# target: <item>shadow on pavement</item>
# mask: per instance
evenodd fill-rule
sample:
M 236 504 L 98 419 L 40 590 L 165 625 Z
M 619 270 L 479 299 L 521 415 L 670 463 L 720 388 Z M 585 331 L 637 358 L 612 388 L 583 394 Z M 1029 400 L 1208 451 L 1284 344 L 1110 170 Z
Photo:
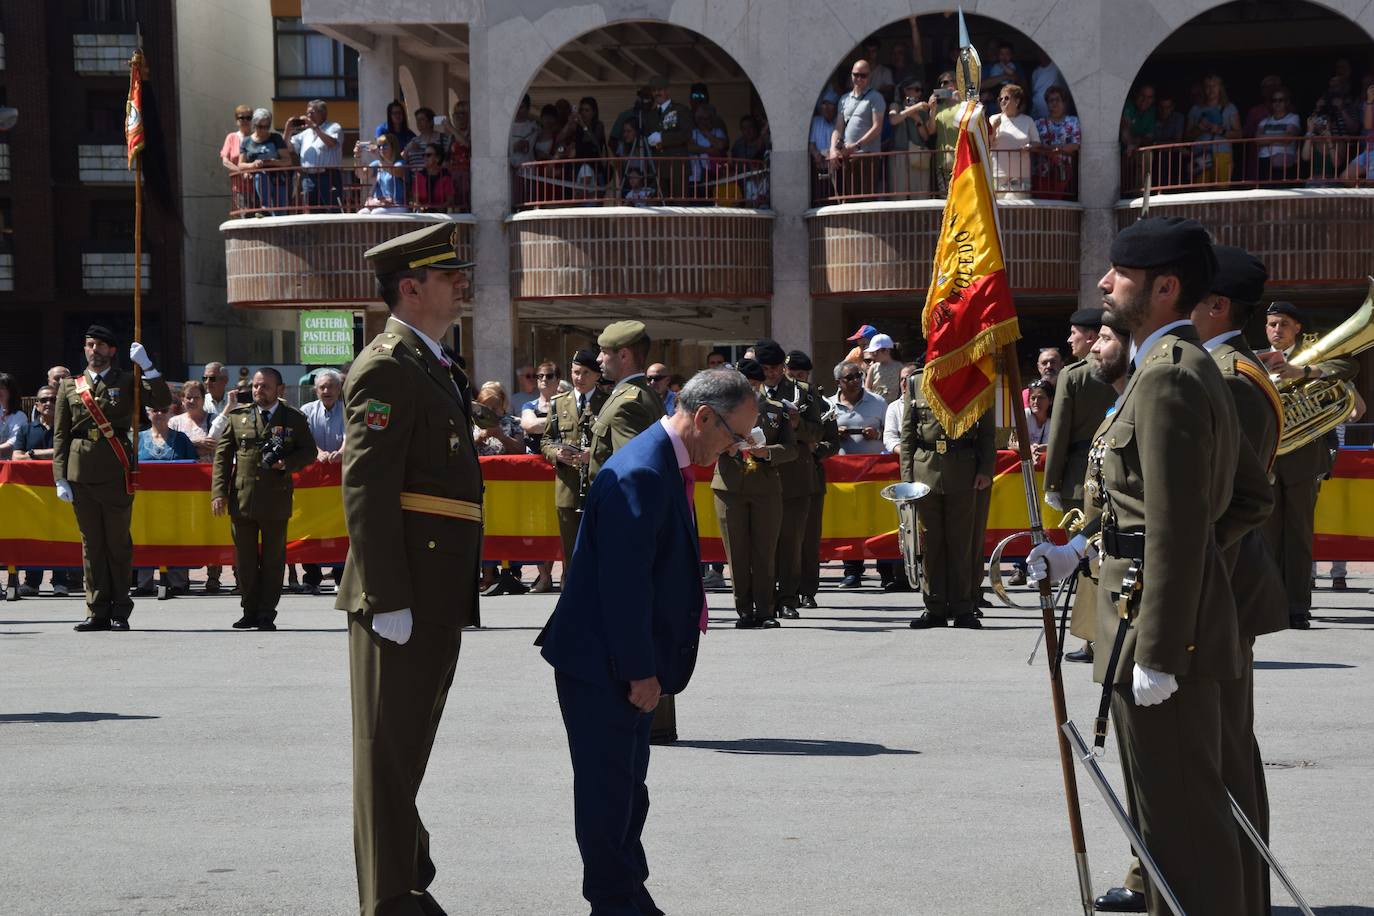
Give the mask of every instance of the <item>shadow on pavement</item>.
M 41 631 L 6 630 L 0 630 L 0 636 L 34 635 L 38 635 Z
M 1253 664 L 1254 670 L 1295 670 L 1318 669 L 1345 669 L 1357 667 L 1351 664 L 1339 663 L 1312 662 L 1267 661 L 1256 660 Z
M 922 752 L 914 750 L 889 748 L 876 743 L 806 739 L 754 738 L 727 740 L 681 740 L 674 742 L 673 746 L 711 750 L 731 754 L 754 755 L 861 757 L 885 755 L 914 755 Z
M 0 713 L 0 724 L 62 724 L 83 723 L 112 720 L 147 720 L 160 718 L 159 716 L 143 715 L 130 715 L 108 712 L 77 711 L 69 712 Z
M 131 626 L 131 633 L 177 633 L 196 634 L 255 633 L 262 632 L 255 629 L 241 630 L 235 630 L 230 627 L 210 628 L 142 628 L 135 624 Z M 347 629 L 343 627 L 335 628 L 301 628 L 286 626 L 279 626 L 275 633 L 292 634 L 346 633 Z
M 1374 916 L 1374 907 L 1359 905 L 1336 905 L 1332 906 L 1319 906 L 1313 907 L 1313 912 L 1322 916 Z M 1298 916 L 1302 912 L 1299 908 L 1292 906 L 1275 906 L 1272 910 L 1273 916 Z

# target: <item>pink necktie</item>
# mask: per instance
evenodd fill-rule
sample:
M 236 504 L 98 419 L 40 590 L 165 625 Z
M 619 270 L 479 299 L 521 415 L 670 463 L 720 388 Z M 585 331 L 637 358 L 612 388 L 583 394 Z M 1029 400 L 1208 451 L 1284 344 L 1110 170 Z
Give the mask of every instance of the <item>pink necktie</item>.
M 684 480 L 685 492 L 690 512 L 695 523 L 696 518 L 695 514 L 694 497 L 695 482 L 690 466 L 682 468 Z M 708 630 L 709 612 L 707 598 L 703 585 L 702 594 L 702 604 L 699 627 L 704 634 Z

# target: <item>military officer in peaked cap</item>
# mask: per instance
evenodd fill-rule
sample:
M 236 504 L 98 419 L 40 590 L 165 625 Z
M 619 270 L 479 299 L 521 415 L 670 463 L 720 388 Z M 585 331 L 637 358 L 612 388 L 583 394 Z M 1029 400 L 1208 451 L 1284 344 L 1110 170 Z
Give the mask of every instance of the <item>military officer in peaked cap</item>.
M 541 453 L 555 468 L 554 497 L 559 524 L 563 563 L 563 579 L 567 580 L 581 516 L 582 504 L 590 481 L 589 450 L 593 422 L 608 397 L 597 384 L 601 374 L 596 351 L 579 348 L 572 357 L 570 375 L 572 390 L 558 394 L 551 400 L 548 420 L 541 444 Z
M 416 798 L 455 671 L 462 627 L 479 623 L 477 590 L 482 532 L 483 481 L 475 445 L 469 383 L 451 351 L 439 342 L 460 315 L 472 264 L 456 256 L 456 225 L 444 222 L 400 236 L 365 253 L 376 273 L 381 297 L 392 313 L 383 331 L 357 355 L 345 385 L 346 437 L 343 466 L 343 498 L 350 548 L 335 607 L 347 613 L 353 719 L 355 853 L 362 916 L 415 916 L 443 912 L 426 889 L 435 877 L 429 835 L 416 808 Z
M 80 375 L 62 380 L 56 397 L 53 436 L 53 472 L 58 497 L 72 504 L 81 535 L 87 619 L 75 626 L 76 631 L 128 631 L 133 604 L 129 592 L 134 558 L 130 526 L 134 497 L 132 473 L 138 452 L 131 434 L 137 430 L 138 418 L 133 415 L 134 385 L 141 384 L 144 406 L 165 409 L 171 402 L 171 392 L 140 342 L 130 344 L 129 359 L 143 371 L 140 383 L 132 372 L 113 366 L 118 344 L 113 331 L 97 323 L 86 330 L 84 348 L 88 366 Z

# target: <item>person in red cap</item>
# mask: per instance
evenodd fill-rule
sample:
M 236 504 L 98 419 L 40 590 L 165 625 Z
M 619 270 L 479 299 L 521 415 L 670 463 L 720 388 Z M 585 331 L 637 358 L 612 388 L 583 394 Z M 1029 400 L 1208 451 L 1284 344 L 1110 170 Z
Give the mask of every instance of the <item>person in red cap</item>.
M 863 352 L 867 347 L 870 341 L 878 332 L 876 328 L 868 324 L 863 324 L 855 333 L 848 337 L 846 341 L 856 342 L 855 346 L 850 350 L 843 361 L 850 361 L 862 363 L 863 357 Z

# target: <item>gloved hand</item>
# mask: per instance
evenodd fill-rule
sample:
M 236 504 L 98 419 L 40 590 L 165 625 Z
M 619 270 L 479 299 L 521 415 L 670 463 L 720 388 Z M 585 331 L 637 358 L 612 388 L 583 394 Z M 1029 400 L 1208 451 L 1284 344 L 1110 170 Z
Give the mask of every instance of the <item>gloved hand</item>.
M 1027 557 L 1027 577 L 1033 581 L 1038 582 L 1047 578 L 1053 583 L 1058 583 L 1072 574 L 1085 554 L 1087 547 L 1086 539 L 1081 535 L 1077 535 L 1065 545 L 1056 545 L 1047 541 L 1033 547 Z
M 1057 511 L 1063 512 L 1063 507 L 1062 496 L 1058 491 L 1046 490 L 1044 496 L 1044 502 L 1049 506 Z
M 372 622 L 372 628 L 378 635 L 399 645 L 403 645 L 407 643 L 412 633 L 413 621 L 411 610 L 407 609 L 373 615 Z
M 1154 670 L 1136 663 L 1134 667 L 1132 681 L 1132 691 L 1137 706 L 1149 706 L 1161 704 L 1178 690 L 1178 682 L 1174 675 Z
M 648 145 L 653 146 L 660 146 L 662 141 L 662 134 L 658 131 L 652 132 L 645 138 Z
M 153 364 L 145 349 L 141 343 L 136 341 L 130 344 L 129 356 L 130 361 L 138 366 L 143 372 L 144 377 L 150 379 L 158 378 L 161 374 L 153 368 Z
M 73 501 L 73 492 L 71 486 L 67 480 L 58 478 L 55 482 L 56 491 L 58 498 L 65 502 L 70 503 Z

